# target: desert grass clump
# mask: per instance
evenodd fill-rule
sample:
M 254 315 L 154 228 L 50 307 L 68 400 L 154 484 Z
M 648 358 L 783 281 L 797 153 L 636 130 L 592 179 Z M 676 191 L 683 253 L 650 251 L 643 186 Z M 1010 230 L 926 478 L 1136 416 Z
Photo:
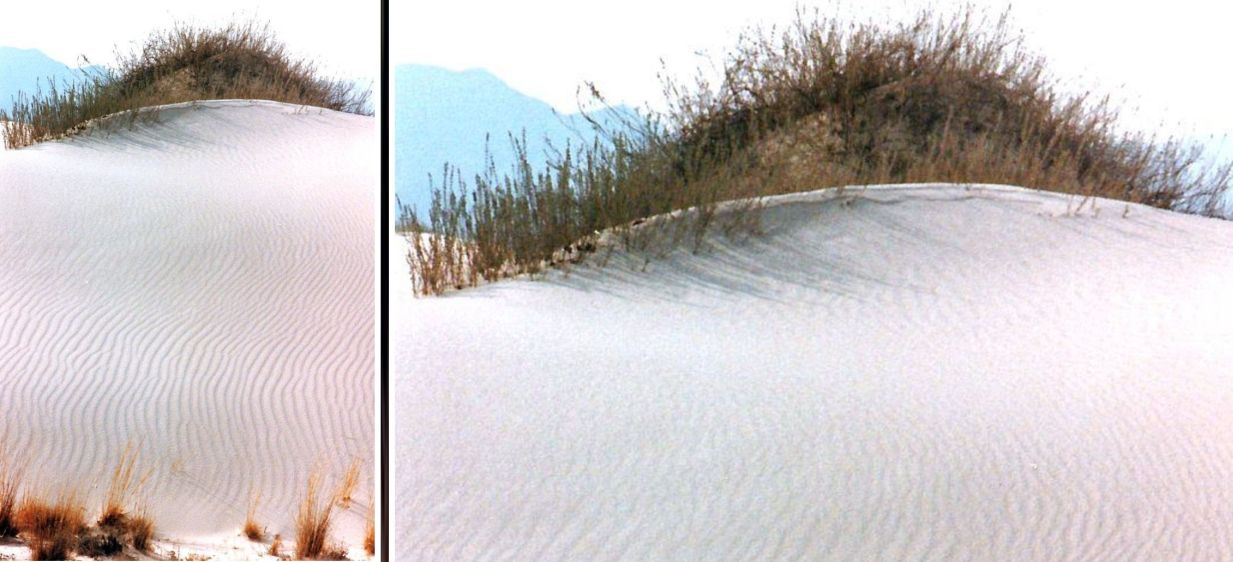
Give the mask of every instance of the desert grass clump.
M 47 501 L 35 494 L 24 495 L 13 518 L 20 536 L 31 550 L 32 560 L 67 560 L 76 549 L 78 544 L 78 538 L 86 528 L 84 509 L 76 494 L 62 491 L 54 502 Z
M 258 524 L 256 520 L 256 512 L 259 505 L 260 498 L 260 494 L 254 494 L 250 502 L 246 515 L 245 521 L 242 528 L 242 532 L 250 541 L 261 542 L 265 540 L 266 532 L 266 528 Z
M 16 536 L 18 530 L 15 520 L 17 502 L 24 477 L 24 466 L 15 457 L 14 453 L 0 440 L 0 538 Z
M 345 471 L 337 489 L 336 495 L 338 506 L 344 509 L 349 509 L 352 502 L 354 492 L 359 482 L 359 475 L 360 465 L 358 460 L 353 460 Z
M 295 518 L 296 538 L 295 555 L 297 559 L 318 559 L 327 553 L 327 543 L 332 523 L 333 509 L 338 495 L 328 493 L 323 487 L 323 474 L 315 469 L 308 477 L 306 492 Z
M 76 552 L 94 558 L 113 556 L 123 551 L 125 535 L 120 528 L 108 526 L 86 528 L 77 539 Z
M 349 82 L 323 78 L 311 61 L 293 57 L 267 26 L 251 22 L 207 29 L 184 24 L 151 35 L 139 50 L 119 55 L 115 67 L 93 73 L 85 79 L 66 84 L 47 83 L 47 88 L 20 94 L 9 112 L 0 111 L 6 147 L 12 149 L 72 134 L 85 128 L 92 120 L 121 113 L 121 123 L 131 124 L 142 117 L 155 118 L 158 113 L 144 108 L 188 101 L 224 99 L 262 99 L 357 113 L 368 113 L 369 90 L 360 90 Z
M 130 542 L 131 546 L 140 552 L 147 552 L 154 533 L 154 524 L 152 519 L 143 509 L 130 517 L 128 528 Z
M 512 139 L 518 164 L 500 174 L 491 164 L 469 184 L 449 168 L 432 188 L 430 209 L 401 208 L 399 225 L 410 241 L 409 258 L 416 293 L 430 295 L 572 262 L 595 247 L 596 236 L 610 229 L 637 247 L 641 220 L 680 211 L 663 241 L 699 250 L 709 229 L 742 234 L 757 233 L 757 197 L 828 187 L 912 182 L 987 183 L 1011 184 L 1087 197 L 1103 197 L 1210 216 L 1228 212 L 1220 206 L 1231 185 L 1233 166 L 1205 167 L 1198 144 L 1128 132 L 1109 99 L 1066 93 L 1044 59 L 1031 51 L 1004 13 L 993 17 L 969 7 L 948 15 L 926 10 L 904 23 L 853 23 L 800 12 L 788 29 L 749 30 L 721 60 L 717 80 L 702 72 L 693 82 L 664 78 L 667 111 L 645 113 L 613 131 L 593 122 L 604 141 L 574 150 L 567 148 L 541 171 L 534 169 L 522 142 Z M 721 211 L 721 201 L 749 201 Z
M 138 471 L 139 449 L 128 443 L 121 453 L 112 474 L 105 498 L 95 526 L 85 530 L 79 541 L 79 551 L 90 556 L 110 556 L 122 551 L 125 545 L 131 546 L 139 551 L 146 551 L 154 530 L 153 521 L 143 507 L 134 507 L 141 490 L 154 470 Z
M 367 555 L 371 557 L 375 554 L 375 523 L 374 510 L 370 507 L 367 517 L 365 532 L 365 536 L 363 544 L 364 549 Z
M 140 474 L 137 469 L 139 450 L 130 444 L 123 450 L 113 471 L 107 493 L 97 523 L 101 527 L 115 527 L 124 528 L 130 518 L 130 511 L 129 504 L 133 502 L 136 496 L 152 474 L 152 468 Z
M 267 552 L 268 555 L 276 557 L 281 557 L 282 555 L 281 548 L 282 550 L 282 538 L 280 534 L 276 534 L 273 539 L 269 548 Z

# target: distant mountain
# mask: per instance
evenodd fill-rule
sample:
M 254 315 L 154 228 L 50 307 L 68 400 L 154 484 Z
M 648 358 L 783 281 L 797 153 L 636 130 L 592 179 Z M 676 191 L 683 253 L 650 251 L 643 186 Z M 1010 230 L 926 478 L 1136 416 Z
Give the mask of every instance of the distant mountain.
M 8 47 L 0 47 L 0 109 L 9 110 L 17 93 L 23 91 L 30 93 L 38 87 L 46 89 L 48 78 L 59 84 L 79 79 L 85 76 L 87 72 L 92 72 L 102 68 L 95 66 L 74 69 L 47 56 L 37 49 L 23 49 Z
M 515 161 L 508 137 L 510 133 L 520 138 L 525 129 L 529 155 L 541 166 L 548 158 L 548 145 L 543 139 L 551 139 L 553 146 L 563 150 L 567 140 L 574 146 L 594 140 L 591 126 L 579 114 L 559 114 L 546 103 L 516 91 L 487 71 L 475 69 L 459 72 L 423 65 L 402 65 L 395 68 L 394 125 L 395 189 L 402 203 L 413 205 L 424 215 L 430 204 L 429 174 L 438 185 L 445 162 L 457 167 L 470 186 L 474 175 L 485 170 L 485 141 L 486 137 L 498 172 L 508 171 Z M 619 106 L 594 113 L 593 117 L 601 122 L 614 123 L 619 114 L 632 115 L 633 109 Z

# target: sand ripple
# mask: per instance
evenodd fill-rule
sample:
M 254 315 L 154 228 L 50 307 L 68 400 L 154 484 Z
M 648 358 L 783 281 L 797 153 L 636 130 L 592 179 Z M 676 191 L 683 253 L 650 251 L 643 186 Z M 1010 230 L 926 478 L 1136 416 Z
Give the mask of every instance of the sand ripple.
M 395 309 L 397 554 L 401 560 L 1209 560 L 1233 558 L 1233 290 L 1233 229 L 1230 224 L 1147 209 L 1104 202 L 1101 214 L 1068 215 L 1064 198 L 1010 188 L 913 187 L 869 190 L 842 204 L 827 194 L 791 197 L 766 212 L 767 236 L 736 245 L 718 238 L 708 254 L 673 254 L 638 273 L 644 261 L 617 253 L 604 271 L 584 267 L 543 280 L 503 282 L 438 298 L 400 301 Z
M 242 523 L 250 488 L 267 497 L 261 515 L 273 531 L 287 533 L 306 474 L 318 462 L 339 470 L 353 457 L 373 467 L 373 242 L 378 183 L 373 119 L 271 103 L 216 102 L 163 110 L 157 123 L 0 153 L 0 420 L 12 445 L 27 453 L 39 478 L 51 483 L 72 482 L 98 496 L 116 457 L 128 440 L 139 443 L 156 472 L 147 492 L 160 531 L 192 535 L 233 531 Z M 362 513 L 343 516 L 352 533 L 362 526 Z

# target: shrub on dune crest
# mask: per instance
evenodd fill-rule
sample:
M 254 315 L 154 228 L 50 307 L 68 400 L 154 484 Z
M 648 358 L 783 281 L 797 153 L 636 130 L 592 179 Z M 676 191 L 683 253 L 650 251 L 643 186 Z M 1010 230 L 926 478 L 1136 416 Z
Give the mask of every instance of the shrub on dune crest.
M 47 89 L 19 95 L 10 112 L 0 111 L 6 147 L 16 148 L 74 133 L 91 120 L 119 113 L 126 114 L 128 122 L 154 114 L 141 108 L 186 101 L 220 99 L 263 99 L 357 113 L 366 113 L 370 93 L 356 88 L 347 82 L 322 78 L 311 61 L 293 58 L 282 43 L 276 40 L 268 27 L 250 23 L 210 29 L 181 25 L 153 34 L 138 51 L 120 56 L 115 68 L 96 73 L 84 81 L 72 84 L 48 84 Z
M 1199 146 L 1173 139 L 1159 140 L 1121 131 L 1121 119 L 1108 100 L 1063 93 L 1041 57 L 1031 53 L 1003 15 L 993 19 L 969 7 L 949 16 L 926 11 L 902 25 L 874 22 L 855 25 L 800 13 L 788 30 L 749 32 L 724 59 L 718 83 L 702 76 L 690 85 L 664 80 L 668 109 L 625 124 L 628 131 L 604 132 L 608 141 L 565 152 L 541 173 L 533 169 L 522 142 L 512 141 L 520 162 L 510 174 L 500 176 L 492 165 L 469 186 L 447 167 L 426 215 L 403 207 L 398 225 L 411 241 L 410 262 L 416 292 L 436 294 L 569 261 L 590 247 L 593 233 L 615 227 L 633 241 L 633 221 L 682 209 L 694 209 L 669 232 L 668 243 L 701 246 L 703 233 L 717 225 L 726 232 L 757 232 L 755 202 L 717 216 L 718 202 L 827 187 L 910 182 L 1005 183 L 1071 194 L 1109 198 L 1213 216 L 1230 185 L 1231 167 L 1203 168 Z

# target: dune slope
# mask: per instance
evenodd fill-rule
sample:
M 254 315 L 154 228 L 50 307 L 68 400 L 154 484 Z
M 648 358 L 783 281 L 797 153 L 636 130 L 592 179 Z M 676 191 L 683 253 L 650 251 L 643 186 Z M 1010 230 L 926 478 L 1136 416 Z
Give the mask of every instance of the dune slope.
M 1056 194 L 999 186 L 890 186 L 838 193 L 832 190 L 774 198 L 764 214 L 765 235 L 739 244 L 715 238 L 708 253 L 677 252 L 650 262 L 616 250 L 607 268 L 581 267 L 540 280 L 499 282 L 437 298 L 411 299 L 405 277 L 393 301 L 398 559 L 879 560 L 1106 560 L 1227 559 L 1233 553 L 1233 224 L 1104 200 L 1085 203 Z
M 259 520 L 287 538 L 308 472 L 318 465 L 339 473 L 352 458 L 361 460 L 366 476 L 373 468 L 374 293 L 373 242 L 378 183 L 378 138 L 371 118 L 269 102 L 219 101 L 162 107 L 156 123 L 95 129 L 73 138 L 0 153 L 0 347 L 0 418 L 9 443 L 34 467 L 31 485 L 75 485 L 97 510 L 115 462 L 127 442 L 141 447 L 141 465 L 154 471 L 144 491 L 160 535 L 190 538 L 235 533 L 243 523 L 251 492 L 262 494 Z M 372 480 L 365 476 L 358 495 L 364 506 L 343 514 L 338 540 L 359 545 Z

